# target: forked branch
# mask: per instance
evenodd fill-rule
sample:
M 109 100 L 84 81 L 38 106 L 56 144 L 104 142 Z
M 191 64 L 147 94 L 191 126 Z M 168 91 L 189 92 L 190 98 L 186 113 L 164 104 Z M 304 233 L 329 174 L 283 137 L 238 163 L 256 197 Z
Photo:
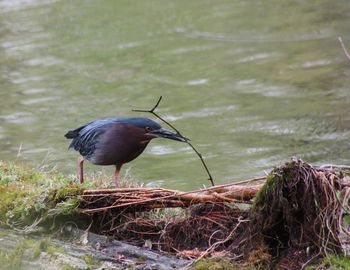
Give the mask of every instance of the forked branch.
M 160 96 L 157 102 L 153 108 L 149 110 L 146 110 L 134 109 L 131 111 L 138 112 L 145 112 L 150 113 L 152 114 L 163 122 L 175 131 L 178 135 L 182 137 L 186 142 L 194 151 L 200 159 L 209 177 L 209 179 L 213 187 L 215 185 L 214 182 L 213 178 L 202 156 L 200 152 L 198 152 L 196 148 L 191 144 L 189 139 L 183 136 L 178 129 L 177 129 L 171 124 L 155 112 L 156 109 L 159 105 L 162 99 L 162 96 Z

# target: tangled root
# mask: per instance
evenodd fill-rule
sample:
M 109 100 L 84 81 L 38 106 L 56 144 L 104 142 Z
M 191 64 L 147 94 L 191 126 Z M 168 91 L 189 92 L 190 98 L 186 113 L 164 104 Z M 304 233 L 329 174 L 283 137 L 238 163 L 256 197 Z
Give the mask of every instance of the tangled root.
M 345 216 L 349 217 L 349 197 L 350 190 L 349 179 L 341 173 L 328 169 L 316 168 L 298 159 L 273 170 L 270 174 L 265 185 L 257 195 L 251 211 L 252 225 L 252 231 L 260 234 L 270 249 L 270 253 L 275 257 L 279 257 L 283 252 L 302 253 L 309 258 L 313 256 L 324 255 L 330 252 L 347 254 L 349 250 L 349 229 L 343 220 Z
M 138 209 L 134 208 L 135 212 L 123 211 L 114 208 L 107 211 L 91 213 L 95 221 L 95 232 L 111 235 L 117 239 L 141 245 L 152 241 L 152 248 L 159 249 L 180 254 L 196 254 L 200 257 L 208 256 L 217 252 L 225 252 L 225 256 L 235 261 L 257 261 L 260 267 L 265 266 L 276 265 L 282 269 L 299 269 L 315 258 L 323 256 L 328 253 L 349 254 L 350 248 L 349 216 L 350 210 L 350 178 L 342 172 L 328 168 L 314 167 L 300 160 L 294 160 L 273 170 L 268 176 L 265 184 L 256 196 L 253 205 L 249 208 L 239 209 L 234 203 L 218 202 L 204 202 L 193 205 L 188 208 L 185 216 L 165 219 L 152 219 L 152 212 L 140 213 Z
M 206 250 L 217 243 L 223 243 L 216 246 L 215 251 L 220 251 L 225 249 L 224 242 L 227 242 L 232 231 L 243 219 L 247 217 L 247 212 L 221 204 L 206 203 L 206 204 L 196 206 L 192 208 L 188 217 L 182 220 L 178 220 L 168 224 L 164 231 L 162 238 L 165 249 L 169 251 L 188 249 Z

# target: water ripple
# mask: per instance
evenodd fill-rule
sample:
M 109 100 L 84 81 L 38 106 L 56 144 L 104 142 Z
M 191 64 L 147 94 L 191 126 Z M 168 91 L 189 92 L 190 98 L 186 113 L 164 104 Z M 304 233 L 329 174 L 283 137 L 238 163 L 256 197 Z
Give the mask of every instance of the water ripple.
M 193 52 L 199 52 L 208 50 L 213 49 L 218 46 L 212 46 L 214 45 L 208 46 L 209 45 L 204 45 L 202 46 L 197 46 L 185 47 L 177 48 L 169 52 L 169 53 L 174 54 L 183 54 Z
M 221 107 L 215 108 L 206 108 L 196 111 L 191 111 L 183 113 L 179 115 L 168 115 L 164 116 L 164 119 L 170 121 L 176 121 L 180 119 L 188 118 L 193 117 L 204 117 L 216 115 L 219 115 L 228 111 L 234 110 L 236 108 L 234 105 L 230 105 L 228 106 Z
M 176 28 L 175 31 L 177 33 L 183 34 L 187 37 L 197 39 L 202 39 L 234 43 L 276 43 L 274 42 L 280 43 L 284 42 L 288 43 L 292 42 L 311 41 L 315 40 L 328 39 L 334 37 L 334 33 L 309 33 L 302 35 L 293 36 L 286 38 L 287 37 L 280 38 L 276 38 L 267 36 L 255 37 L 242 37 L 232 36 L 228 34 L 197 31 L 189 31 L 184 28 Z
M 20 72 L 11 72 L 7 77 L 10 81 L 11 83 L 16 84 L 21 84 L 30 82 L 34 82 L 43 81 L 44 79 L 43 77 L 39 76 L 26 76 L 28 77 L 23 76 Z
M 207 79 L 197 79 L 195 80 L 191 80 L 187 82 L 187 85 L 192 85 L 190 86 L 197 85 L 207 84 L 209 80 Z
M 29 106 L 27 105 L 35 105 L 41 103 L 45 103 L 49 101 L 57 100 L 60 98 L 58 97 L 41 97 L 39 98 L 34 98 L 28 99 L 21 101 L 21 104 Z
M 64 61 L 55 57 L 51 56 L 45 56 L 47 57 L 33 58 L 29 60 L 24 61 L 24 64 L 31 66 L 43 66 L 45 67 L 55 65 L 62 64 Z
M 9 0 L 4 0 L 0 1 L 0 9 L 1 13 L 16 11 L 23 10 L 27 9 L 28 7 L 39 6 L 50 4 L 58 1 L 56 0 Z
M 11 114 L 5 115 L 1 115 L 0 118 L 4 119 L 6 122 L 14 124 L 27 124 L 35 122 L 36 120 L 32 113 L 26 112 L 16 112 Z
M 156 155 L 164 155 L 176 153 L 182 152 L 191 151 L 191 149 L 190 147 L 174 148 L 168 147 L 170 146 L 154 145 L 156 146 L 152 146 L 148 151 L 153 154 Z
M 308 61 L 307 61 L 301 64 L 294 64 L 289 66 L 290 69 L 296 69 L 305 68 L 303 69 L 318 67 L 322 66 L 326 66 L 334 63 L 334 61 L 326 59 L 318 59 L 320 60 Z
M 244 63 L 254 61 L 266 59 L 271 58 L 276 58 L 281 56 L 281 54 L 277 53 L 256 53 L 258 54 L 251 55 L 241 58 L 236 61 L 239 63 Z

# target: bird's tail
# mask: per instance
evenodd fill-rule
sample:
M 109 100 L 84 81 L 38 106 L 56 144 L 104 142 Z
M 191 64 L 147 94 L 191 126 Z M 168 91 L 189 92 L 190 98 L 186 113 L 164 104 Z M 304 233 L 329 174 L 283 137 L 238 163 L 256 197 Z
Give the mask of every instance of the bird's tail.
M 68 139 L 72 139 L 78 136 L 79 133 L 74 131 L 68 131 L 64 136 Z
M 73 139 L 79 136 L 79 132 L 86 126 L 84 126 L 77 128 L 78 129 L 68 131 L 64 136 L 68 139 Z

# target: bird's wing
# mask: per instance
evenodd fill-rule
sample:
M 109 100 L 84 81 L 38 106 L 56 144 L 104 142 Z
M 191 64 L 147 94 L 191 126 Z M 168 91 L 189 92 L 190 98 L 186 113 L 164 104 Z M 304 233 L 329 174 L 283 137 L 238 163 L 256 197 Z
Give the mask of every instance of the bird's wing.
M 96 143 L 98 138 L 112 125 L 118 122 L 118 119 L 112 118 L 105 118 L 103 119 L 99 119 L 89 123 L 73 131 L 69 131 L 66 135 L 71 134 L 75 136 L 70 144 L 69 148 L 73 148 L 77 151 L 79 151 L 81 155 L 86 156 L 92 155 L 95 150 Z

